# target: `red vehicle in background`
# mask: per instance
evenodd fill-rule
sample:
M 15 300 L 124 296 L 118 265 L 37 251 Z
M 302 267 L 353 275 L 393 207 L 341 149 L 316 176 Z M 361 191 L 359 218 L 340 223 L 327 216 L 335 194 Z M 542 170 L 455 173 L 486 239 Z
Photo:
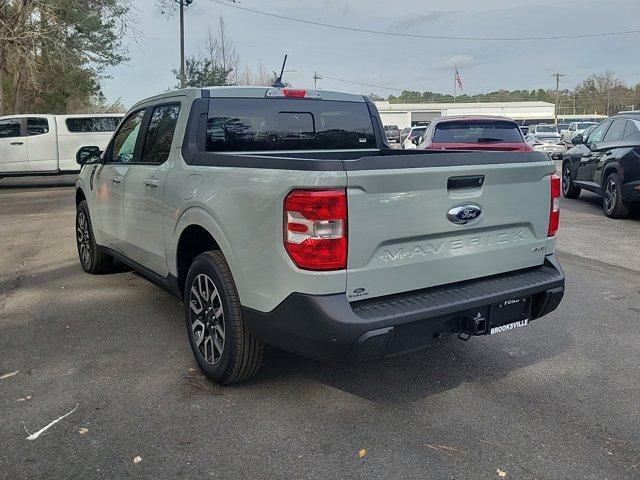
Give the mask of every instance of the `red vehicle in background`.
M 492 116 L 452 116 L 450 117 L 440 117 L 433 120 L 419 144 L 419 149 L 434 150 L 476 150 L 499 151 L 520 151 L 527 152 L 533 150 L 525 141 L 518 124 L 514 121 L 506 117 Z

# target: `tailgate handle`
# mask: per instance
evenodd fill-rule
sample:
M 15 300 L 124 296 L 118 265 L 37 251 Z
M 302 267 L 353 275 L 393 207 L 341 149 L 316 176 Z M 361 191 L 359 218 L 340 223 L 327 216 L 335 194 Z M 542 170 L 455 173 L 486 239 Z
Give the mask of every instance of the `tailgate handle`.
M 467 176 L 449 177 L 447 185 L 448 190 L 462 189 L 479 188 L 483 186 L 484 182 L 484 175 L 476 175 L 472 176 Z

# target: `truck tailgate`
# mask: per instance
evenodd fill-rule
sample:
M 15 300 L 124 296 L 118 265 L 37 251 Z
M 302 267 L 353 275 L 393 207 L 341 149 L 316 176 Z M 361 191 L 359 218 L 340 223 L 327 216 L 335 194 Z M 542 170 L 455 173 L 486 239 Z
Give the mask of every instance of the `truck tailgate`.
M 469 162 L 465 165 L 441 166 L 414 166 L 410 168 L 359 169 L 347 170 L 348 220 L 349 247 L 347 273 L 347 297 L 352 301 L 431 287 L 541 265 L 545 259 L 550 206 L 550 173 L 556 171 L 553 163 L 540 156 L 521 163 L 497 163 Z M 456 206 L 471 205 L 483 213 L 465 225 L 453 223 L 447 216 Z M 456 155 L 511 155 L 502 153 L 464 153 Z M 393 158 L 387 158 L 388 164 L 393 164 Z

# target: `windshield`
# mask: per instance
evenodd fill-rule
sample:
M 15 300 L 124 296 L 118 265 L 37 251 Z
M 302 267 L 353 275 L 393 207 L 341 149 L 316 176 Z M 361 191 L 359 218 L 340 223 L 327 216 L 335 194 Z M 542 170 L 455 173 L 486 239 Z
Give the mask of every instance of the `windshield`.
M 273 150 L 352 149 L 375 148 L 376 144 L 370 115 L 365 103 L 356 102 L 324 101 L 297 99 L 267 99 L 217 98 L 210 100 L 209 113 L 206 129 L 206 151 L 269 151 Z
M 388 125 L 384 127 L 386 131 L 397 131 L 399 130 L 397 126 L 393 125 Z
M 583 130 L 595 124 L 594 122 L 587 122 L 583 123 L 579 123 L 578 122 L 577 127 L 579 130 Z
M 505 121 L 476 121 L 472 122 L 466 121 L 451 121 L 438 124 L 435 131 L 433 141 L 435 143 L 523 143 L 523 137 L 516 123 Z
M 536 128 L 536 132 L 539 133 L 557 133 L 557 130 L 555 125 L 538 125 Z

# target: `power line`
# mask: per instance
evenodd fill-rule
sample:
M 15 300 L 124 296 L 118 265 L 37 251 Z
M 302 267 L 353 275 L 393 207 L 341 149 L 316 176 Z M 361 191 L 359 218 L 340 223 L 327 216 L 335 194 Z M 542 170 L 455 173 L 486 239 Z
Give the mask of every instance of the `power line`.
M 385 86 L 366 83 L 358 82 L 334 77 L 323 74 L 325 79 L 329 79 L 341 82 L 357 85 L 366 86 L 370 87 L 396 91 L 400 92 L 407 91 L 411 90 L 402 89 L 391 87 Z
M 360 28 L 319 22 L 281 15 L 240 6 L 234 3 L 232 4 L 222 0 L 211 0 L 212 2 L 243 11 L 270 17 L 311 25 L 334 29 L 379 35 L 399 37 L 417 38 L 447 40 L 472 41 L 520 41 L 553 40 L 582 39 L 587 38 L 636 34 L 640 33 L 640 30 L 633 30 L 612 32 L 592 33 L 573 35 L 536 36 L 524 37 L 472 37 L 452 36 L 429 34 L 418 34 L 390 32 Z

